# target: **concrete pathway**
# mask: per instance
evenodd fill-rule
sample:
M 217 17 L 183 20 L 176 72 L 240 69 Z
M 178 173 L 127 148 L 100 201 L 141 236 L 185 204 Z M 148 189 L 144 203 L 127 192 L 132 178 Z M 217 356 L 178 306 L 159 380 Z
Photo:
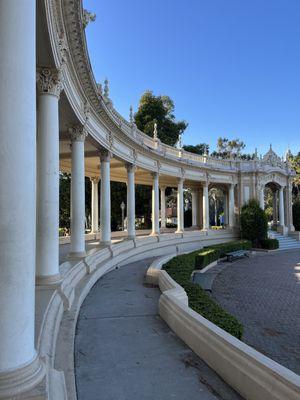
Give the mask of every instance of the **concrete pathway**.
M 244 326 L 244 341 L 269 357 L 300 375 L 300 250 L 290 250 L 288 251 L 276 252 L 237 261 L 229 266 L 215 278 L 212 289 L 212 294 L 218 303 L 239 319 Z
M 241 398 L 231 389 L 173 333 L 158 315 L 158 300 L 161 292 L 156 288 L 148 288 L 143 285 L 145 272 L 152 260 L 143 260 L 111 272 L 98 281 L 91 291 L 82 306 L 78 320 L 75 343 L 75 366 L 78 400 L 214 400 L 237 400 Z

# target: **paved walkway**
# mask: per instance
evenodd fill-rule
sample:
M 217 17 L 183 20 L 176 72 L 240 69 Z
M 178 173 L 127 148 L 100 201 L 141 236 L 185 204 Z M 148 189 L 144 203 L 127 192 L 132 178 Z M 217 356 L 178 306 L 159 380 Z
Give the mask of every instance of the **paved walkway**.
M 75 344 L 75 366 L 78 400 L 205 400 L 237 400 L 241 398 L 234 392 L 171 331 L 158 315 L 158 301 L 160 294 L 158 288 L 148 288 L 143 285 L 145 272 L 152 260 L 143 260 L 111 272 L 98 281 L 89 294 L 82 306 L 78 320 Z
M 244 326 L 243 341 L 252 346 L 262 353 L 300 375 L 300 250 L 291 250 L 290 251 L 276 252 L 253 257 L 234 262 L 218 275 L 214 281 L 212 291 L 213 297 L 227 310 L 238 318 Z

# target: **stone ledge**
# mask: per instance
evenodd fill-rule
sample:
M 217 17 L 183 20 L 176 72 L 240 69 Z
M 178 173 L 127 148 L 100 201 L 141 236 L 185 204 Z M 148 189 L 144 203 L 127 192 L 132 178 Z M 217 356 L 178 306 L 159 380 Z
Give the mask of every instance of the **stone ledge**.
M 160 315 L 175 333 L 198 355 L 230 385 L 246 399 L 251 400 L 265 399 L 272 400 L 298 400 L 300 396 L 300 376 L 265 356 L 221 329 L 188 307 L 187 297 L 183 288 L 179 285 L 164 270 L 158 272 L 158 281 L 162 294 L 159 301 L 159 311 Z

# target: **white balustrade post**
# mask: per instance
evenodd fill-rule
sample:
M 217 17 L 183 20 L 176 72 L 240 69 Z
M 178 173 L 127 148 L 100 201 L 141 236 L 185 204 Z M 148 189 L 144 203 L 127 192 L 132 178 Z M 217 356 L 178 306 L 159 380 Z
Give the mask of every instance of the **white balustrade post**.
M 279 192 L 279 216 L 280 226 L 283 227 L 285 226 L 285 222 L 284 207 L 284 202 L 283 187 L 280 187 Z
M 100 209 L 100 244 L 105 245 L 111 245 L 111 207 L 110 174 L 110 162 L 111 156 L 110 151 L 104 150 L 100 152 L 101 170 L 101 186 Z
M 262 185 L 260 189 L 260 206 L 264 211 L 265 206 L 264 193 L 264 185 Z
M 197 224 L 198 217 L 198 213 L 197 200 L 198 200 L 197 191 L 193 189 L 191 193 L 192 195 L 192 226 L 195 227 L 199 224 Z
M 83 126 L 75 126 L 69 130 L 71 137 L 72 162 L 71 175 L 71 250 L 70 257 L 82 257 L 86 255 L 85 248 L 85 176 L 84 153 L 84 144 L 87 134 Z
M 132 164 L 128 164 L 126 165 L 127 171 L 127 231 L 128 239 L 135 239 L 136 234 L 135 231 L 135 166 Z
M 99 213 L 98 208 L 99 210 L 98 190 L 99 177 L 92 177 L 90 179 L 92 187 L 91 196 L 91 227 L 92 233 L 97 233 L 99 230 Z
M 159 226 L 159 186 L 158 173 L 153 173 L 152 176 L 153 176 L 152 197 L 152 235 L 159 235 L 160 231 Z
M 1 151 L 0 184 L 0 229 L 1 233 L 0 248 L 0 392 L 0 398 L 18 398 L 20 392 L 28 390 L 42 380 L 45 374 L 45 370 L 37 355 L 34 345 L 35 291 L 36 211 L 36 43 L 36 0 L 21 1 L 17 0 L 0 1 L 0 147 Z
M 177 229 L 176 233 L 182 233 L 184 230 L 184 207 L 183 188 L 183 180 L 181 177 L 178 182 L 177 199 Z
M 59 238 L 58 234 L 59 226 L 59 122 L 58 103 L 62 85 L 58 71 L 47 68 L 38 69 L 38 98 L 37 121 L 37 224 L 36 253 L 36 282 L 39 284 L 47 284 L 56 283 L 60 280 L 59 263 Z
M 161 228 L 166 228 L 166 204 L 165 193 L 166 187 L 164 186 L 160 186 L 161 202 Z
M 229 222 L 228 220 L 229 226 L 230 228 L 234 227 L 235 223 L 235 217 L 234 208 L 235 204 L 234 197 L 234 184 L 231 184 L 229 188 Z
M 208 189 L 208 185 L 209 184 L 205 183 L 203 185 L 203 230 L 208 230 L 209 228 L 209 202 Z

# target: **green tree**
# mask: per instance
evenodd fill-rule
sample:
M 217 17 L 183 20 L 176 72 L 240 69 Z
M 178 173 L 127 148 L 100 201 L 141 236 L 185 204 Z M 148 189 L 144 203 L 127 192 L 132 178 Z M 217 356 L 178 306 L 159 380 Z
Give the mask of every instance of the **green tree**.
M 207 155 L 209 152 L 209 145 L 205 143 L 199 143 L 201 144 L 193 145 L 183 145 L 183 149 L 188 152 L 196 154 L 202 155 L 206 153 Z
M 71 178 L 70 174 L 64 173 L 60 173 L 59 186 L 60 186 L 59 195 L 59 225 L 61 228 L 65 228 L 70 229 L 70 200 L 71 182 Z
M 293 223 L 296 231 L 300 231 L 300 202 L 298 199 L 293 205 Z
M 255 154 L 242 153 L 242 151 L 245 147 L 246 146 L 244 142 L 239 139 L 234 139 L 230 140 L 226 138 L 219 137 L 217 143 L 217 150 L 211 153 L 211 156 L 225 159 L 228 158 L 234 158 L 238 157 L 245 160 L 249 160 L 254 159 L 255 155 Z
M 300 153 L 299 151 L 297 155 L 292 155 L 291 153 L 288 157 L 288 159 L 290 163 L 292 168 L 295 172 L 296 174 L 294 178 L 293 179 L 293 196 L 295 200 L 300 200 Z
M 180 136 L 189 125 L 184 121 L 176 121 L 174 114 L 174 108 L 175 110 L 174 102 L 167 96 L 155 96 L 152 91 L 146 91 L 141 97 L 138 109 L 134 116 L 135 122 L 138 128 L 150 137 L 153 137 L 154 128 L 154 124 L 157 123 L 158 137 L 165 144 L 173 146 L 178 142 Z
M 243 239 L 251 240 L 253 245 L 256 247 L 259 247 L 261 241 L 267 238 L 267 233 L 268 225 L 267 216 L 263 209 L 260 206 L 257 200 L 252 199 L 246 204 L 242 207 L 241 214 L 241 230 Z

